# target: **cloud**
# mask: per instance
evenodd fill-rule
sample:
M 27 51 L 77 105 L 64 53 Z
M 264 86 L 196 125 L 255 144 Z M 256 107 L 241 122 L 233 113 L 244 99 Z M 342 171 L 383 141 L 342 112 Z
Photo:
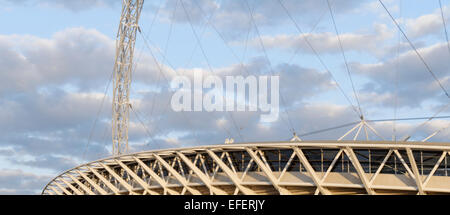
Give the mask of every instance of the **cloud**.
M 62 171 L 70 169 L 75 167 L 79 165 L 77 161 L 70 157 L 55 156 L 55 155 L 48 154 L 44 154 L 36 157 L 30 160 L 17 160 L 19 159 L 14 160 L 15 163 L 21 165 L 43 169 L 58 170 Z
M 19 97 L 0 102 L 0 108 L 3 112 L 0 116 L 0 127 L 6 131 L 16 131 L 20 132 L 29 131 L 47 132 L 49 131 L 69 129 L 75 124 L 81 123 L 85 121 L 90 121 L 93 115 L 92 112 L 98 108 L 103 98 L 103 94 L 91 93 L 72 93 L 57 90 L 54 92 L 30 93 Z M 10 122 L 18 119 L 24 119 L 11 124 Z
M 39 6 L 52 7 L 58 7 L 66 9 L 77 12 L 80 11 L 89 9 L 97 7 L 111 7 L 116 5 L 122 1 L 114 0 L 59 0 L 1 0 L 0 3 L 5 2 L 9 4 L 35 6 L 35 5 Z
M 81 160 L 91 131 L 92 125 L 104 96 L 103 93 L 107 79 L 111 73 L 114 56 L 114 41 L 95 30 L 80 28 L 70 28 L 57 33 L 48 39 L 24 35 L 0 35 L 0 45 L 5 48 L 0 49 L 1 60 L 5 67 L 0 70 L 3 75 L 0 93 L 5 97 L 0 102 L 0 127 L 5 134 L 0 139 L 0 146 L 11 147 L 17 156 L 31 156 L 32 160 L 21 163 L 30 166 L 34 163 L 38 163 L 37 167 L 68 156 L 76 157 L 75 161 Z M 223 142 L 227 132 L 236 132 L 228 113 L 192 113 L 186 114 L 174 113 L 168 106 L 172 93 L 167 88 L 167 81 L 162 78 L 157 81 L 159 75 L 151 57 L 144 53 L 134 76 L 134 83 L 142 86 L 132 90 L 134 105 L 147 125 L 145 129 L 138 118 L 131 113 L 130 141 L 135 143 L 134 147 L 139 147 L 139 143 L 151 143 L 147 132 L 153 133 L 157 148 L 177 143 L 176 138 L 192 138 L 184 144 L 201 144 Z M 311 97 L 329 88 L 328 76 L 314 70 L 294 65 L 281 64 L 275 67 L 276 73 L 281 74 L 281 82 L 287 86 L 283 91 L 287 96 L 289 103 Z M 94 159 L 108 154 L 110 135 L 110 96 L 108 95 L 92 138 L 86 159 Z M 244 75 L 248 72 L 254 75 L 268 73 L 268 62 L 257 57 L 243 66 L 237 64 L 214 69 L 221 78 L 230 75 Z M 180 73 L 192 77 L 194 71 L 206 71 L 202 69 L 178 69 L 174 71 L 163 65 L 167 80 Z M 253 123 L 258 123 L 259 113 L 246 114 L 234 113 L 238 119 L 252 119 Z M 61 171 L 70 164 L 59 160 L 57 165 L 51 165 L 47 167 L 56 171 Z M 315 80 L 299 87 L 292 77 L 299 80 Z M 217 122 L 221 119 L 226 119 L 222 125 Z M 210 132 L 213 128 L 217 132 Z M 299 89 L 303 92 L 298 94 Z
M 286 35 L 262 36 L 262 40 L 266 48 L 271 49 L 280 49 L 290 51 L 294 51 L 299 50 L 305 53 L 314 53 L 305 41 L 308 40 L 313 48 L 320 53 L 330 53 L 335 54 L 340 52 L 338 39 L 335 33 L 327 32 L 323 33 L 310 33 L 298 35 Z M 375 32 L 371 33 L 346 33 L 340 34 L 340 37 L 345 50 L 362 52 L 366 53 L 371 51 L 375 52 L 380 43 L 392 37 L 393 33 L 388 29 L 386 25 L 380 24 L 375 24 L 373 28 Z M 255 38 L 251 40 L 250 44 L 255 47 L 259 47 L 260 45 L 259 38 Z
M 0 171 L 0 194 L 6 195 L 17 194 L 31 195 L 32 194 L 39 194 L 44 186 L 48 183 L 51 178 L 50 176 L 41 176 L 30 173 L 28 173 L 18 170 L 12 170 L 4 169 Z
M 404 21 L 408 36 L 412 38 L 419 38 L 430 35 L 436 35 L 440 38 L 444 38 L 444 26 L 442 18 L 440 9 L 436 9 L 433 13 L 420 16 L 416 18 L 407 19 Z M 443 10 L 444 14 L 449 14 L 450 10 L 447 6 L 443 6 Z M 448 23 L 450 19 L 447 15 L 447 18 L 444 16 L 445 22 Z
M 382 104 L 392 107 L 396 90 L 398 89 L 399 106 L 420 107 L 426 101 L 437 99 L 442 102 L 446 101 L 445 96 L 442 90 L 432 76 L 427 70 L 414 51 L 411 50 L 402 54 L 397 58 L 392 58 L 378 63 L 370 64 L 352 63 L 352 70 L 359 74 L 370 78 L 370 82 L 365 85 L 363 91 L 367 94 L 362 99 L 366 102 Z M 450 89 L 450 76 L 448 72 L 450 65 L 447 60 L 449 58 L 449 54 L 446 43 L 438 43 L 418 50 L 446 89 Z M 398 82 L 398 88 L 396 89 L 395 85 L 396 79 Z M 376 101 L 372 98 L 378 98 Z
M 183 4 L 178 0 L 168 0 L 162 7 L 161 13 L 164 20 L 173 20 L 179 23 L 187 23 L 190 21 L 195 25 L 202 25 L 210 19 L 210 23 L 214 23 L 215 27 L 224 31 L 226 35 L 235 37 L 242 32 L 246 32 L 252 25 L 249 9 L 245 1 L 223 0 L 225 1 L 207 0 L 182 0 Z M 255 1 L 249 0 L 248 4 L 253 11 L 253 17 L 258 26 L 274 26 L 288 21 L 287 16 L 284 10 L 281 6 L 278 1 L 266 0 L 259 0 Z M 308 0 L 282 0 L 283 3 L 295 17 L 301 17 L 306 20 L 311 19 L 307 17 L 315 17 L 326 9 L 327 5 L 326 1 Z M 354 0 L 336 0 L 332 2 L 333 8 L 338 14 L 350 11 L 365 1 Z M 189 13 L 186 15 L 185 9 Z
M 0 73 L 2 77 L 0 85 L 0 157 L 6 161 L 37 170 L 32 173 L 16 170 L 0 170 L 0 192 L 6 194 L 21 193 L 25 194 L 38 193 L 51 178 L 41 172 L 61 172 L 84 162 L 98 159 L 109 155 L 111 142 L 111 96 L 107 95 L 98 123 L 90 137 L 92 126 L 103 98 L 103 92 L 113 69 L 115 41 L 96 30 L 79 27 L 62 30 L 47 38 L 28 35 L 0 35 Z M 196 112 L 176 113 L 168 106 L 172 93 L 167 87 L 167 80 L 159 77 L 159 71 L 151 56 L 144 52 L 133 76 L 132 93 L 132 104 L 139 118 L 130 112 L 130 146 L 132 152 L 161 148 L 173 148 L 223 143 L 226 138 L 233 138 L 237 141 L 271 141 L 288 140 L 293 135 L 288 121 L 292 121 L 295 130 L 300 134 L 348 123 L 359 119 L 348 105 L 333 104 L 333 96 L 338 95 L 328 75 L 307 64 L 298 65 L 279 62 L 273 64 L 273 73 L 280 75 L 283 95 L 286 101 L 278 121 L 270 124 L 259 123 L 260 112 L 246 112 L 218 113 Z M 352 70 L 368 82 L 360 91 L 360 98 L 364 105 L 375 107 L 379 112 L 385 112 L 393 105 L 395 73 L 398 67 L 399 93 L 399 103 L 402 108 L 422 112 L 442 105 L 442 92 L 416 56 L 402 43 L 401 56 L 397 59 L 387 51 L 381 54 L 382 59 L 374 63 L 352 63 Z M 250 26 L 249 17 L 243 1 L 224 1 L 220 4 L 211 0 L 196 1 L 204 11 L 199 10 L 195 2 L 184 0 L 184 4 L 196 26 L 204 22 L 206 14 L 216 13 L 212 21 L 222 31 L 243 33 Z M 305 46 L 303 37 L 307 36 L 319 52 L 336 54 L 339 50 L 335 34 L 326 32 L 305 35 L 287 34 L 265 34 L 264 41 L 268 48 L 292 51 L 295 47 L 310 53 L 309 47 Z M 384 41 L 392 37 L 392 32 L 384 25 L 374 23 L 373 30 L 344 33 L 341 35 L 346 49 L 362 53 L 377 52 L 382 49 L 396 50 L 394 46 L 380 46 Z M 441 43 L 429 46 L 423 42 L 420 51 L 447 89 L 449 88 L 448 63 L 448 51 L 445 44 Z M 263 28 L 277 26 L 289 21 L 277 1 L 249 1 L 255 12 L 256 23 Z M 260 57 L 250 56 L 245 65 L 231 64 L 213 68 L 215 74 L 222 78 L 228 75 L 259 75 L 270 74 L 269 62 Z M 296 18 L 313 16 L 327 9 L 325 1 L 304 0 L 300 3 L 292 0 L 283 0 L 290 11 L 299 11 Z M 112 5 L 112 1 L 73 1 L 55 1 L 45 0 L 38 4 L 49 6 L 54 5 L 76 11 Z M 412 139 L 420 140 L 437 130 L 449 125 L 447 120 L 435 120 L 419 129 Z M 204 68 L 171 68 L 167 65 L 162 65 L 165 76 L 169 80 L 179 73 L 191 77 L 195 71 L 209 72 Z M 362 2 L 337 0 L 333 3 L 338 15 L 349 13 Z M 328 132 L 304 137 L 302 139 L 336 139 L 350 128 L 343 128 Z M 378 123 L 373 125 L 386 140 L 392 138 L 392 123 Z M 398 137 L 410 134 L 417 124 L 407 123 L 398 123 Z M 163 19 L 169 19 L 176 3 L 170 0 L 163 7 Z M 186 18 L 179 2 L 175 17 L 177 22 L 186 24 Z M 449 133 L 448 129 L 438 134 L 432 141 L 448 141 Z M 27 0 L 27 5 L 38 1 Z M 307 23 L 308 19 L 302 19 L 302 23 Z
M 114 50 L 114 41 L 97 31 L 83 28 L 71 28 L 57 33 L 50 39 L 45 39 L 32 36 L 12 35 L 0 35 L 0 62 L 3 66 L 1 70 L 4 75 L 1 81 L 0 88 L 0 94 L 18 92 L 25 92 L 36 91 L 36 89 L 44 85 L 48 86 L 53 85 L 60 86 L 70 82 L 75 86 L 82 90 L 91 89 L 99 85 L 104 85 L 105 79 L 111 72 L 113 68 Z

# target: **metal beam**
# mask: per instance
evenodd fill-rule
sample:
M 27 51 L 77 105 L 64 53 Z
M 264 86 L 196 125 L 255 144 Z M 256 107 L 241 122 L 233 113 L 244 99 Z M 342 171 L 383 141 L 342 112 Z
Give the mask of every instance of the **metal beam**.
M 107 195 L 107 193 L 104 189 L 103 190 L 100 186 L 87 176 L 85 174 L 78 170 L 76 170 L 77 173 L 86 180 L 89 184 L 90 185 L 96 189 L 99 193 L 103 195 Z
M 402 164 L 408 172 L 413 179 L 416 179 L 415 175 L 411 170 L 410 168 L 405 161 L 397 149 L 392 150 L 394 151 L 394 152 L 400 160 Z
M 138 176 L 130 169 L 124 164 L 119 160 L 115 159 L 115 160 L 130 176 L 144 189 L 149 193 L 152 195 L 158 195 L 160 194 L 150 189 L 150 186 Z
M 121 184 L 124 188 L 128 190 L 130 194 L 135 194 L 134 190 L 133 192 L 133 187 L 127 182 L 119 175 L 107 165 L 106 165 L 103 163 L 99 163 L 109 174 Z
M 250 189 L 242 185 L 242 182 L 232 170 L 227 166 L 225 164 L 214 152 L 208 149 L 206 151 L 210 156 L 224 172 L 230 179 L 234 184 L 243 194 L 248 195 L 255 195 L 256 193 Z
M 179 195 L 179 193 L 167 187 L 167 183 L 151 169 L 143 162 L 138 158 L 137 157 L 133 157 L 136 162 L 158 183 L 163 189 L 171 195 Z
M 344 149 L 345 152 L 349 158 L 357 172 L 366 190 L 369 195 L 374 195 L 375 193 L 371 187 L 370 181 L 367 179 L 366 174 L 359 161 L 353 150 L 351 148 L 347 147 L 348 148 Z
M 69 177 L 80 187 L 87 193 L 90 195 L 95 195 L 92 191 L 92 190 L 87 187 L 82 183 L 76 178 L 76 177 L 72 176 L 70 173 L 66 175 Z
M 79 189 L 75 188 L 72 184 L 68 182 L 62 177 L 59 179 L 65 184 L 73 191 L 78 195 L 83 195 L 83 194 Z
M 372 185 L 376 178 L 379 174 L 388 160 L 391 155 L 392 155 L 393 151 L 392 149 L 390 150 L 389 150 L 387 154 L 383 160 L 381 164 L 378 168 L 374 175 L 372 176 L 370 181 L 370 185 Z
M 340 141 L 342 140 L 348 135 L 360 126 L 361 126 L 362 122 L 359 123 L 355 126 L 342 136 L 337 140 Z
M 434 166 L 432 170 L 426 178 L 424 182 L 423 183 L 423 187 L 425 188 L 431 178 L 434 174 L 435 172 L 438 168 L 441 163 L 446 156 L 447 152 L 445 151 L 444 150 L 441 156 L 437 162 Z
M 273 174 L 273 173 L 270 168 L 263 163 L 263 161 L 261 161 L 254 151 L 249 148 L 246 148 L 247 153 L 250 155 L 255 162 L 263 171 L 276 190 L 281 194 L 279 195 L 287 195 L 291 194 L 286 188 L 282 187 L 278 184 L 278 180 Z
M 286 172 L 288 168 L 291 164 L 296 155 L 295 152 L 293 152 L 290 157 L 288 161 L 282 171 L 282 172 L 278 178 L 278 181 L 279 183 Z
M 62 186 L 57 182 L 56 183 L 56 180 L 54 184 L 67 195 L 74 195 L 72 193 L 67 190 L 67 189 Z
M 87 168 L 101 181 L 116 195 L 119 195 L 120 193 L 119 189 L 114 185 L 107 179 L 97 171 L 93 168 L 89 166 Z
M 188 184 L 187 180 L 182 176 L 174 169 L 163 159 L 158 155 L 157 154 L 153 154 L 153 155 L 159 163 L 163 165 L 165 169 L 173 175 L 184 187 L 186 189 L 191 193 L 194 195 L 201 195 L 201 194 L 198 190 L 191 188 Z
M 316 186 L 322 194 L 326 195 L 330 195 L 331 194 L 328 189 L 324 188 L 322 185 L 321 181 L 315 173 L 314 169 L 312 167 L 304 154 L 302 150 L 297 147 L 293 147 L 293 149 L 296 154 L 299 158 L 301 163 L 304 165 L 306 170 L 313 180 Z
M 417 167 L 416 162 L 411 149 L 406 149 L 406 150 L 410 164 L 411 164 L 412 170 L 415 176 L 415 179 L 417 186 L 420 195 L 424 195 L 425 194 L 422 183 L 422 179 L 420 175 Z
M 47 187 L 54 191 L 57 195 L 64 195 L 62 193 L 53 187 L 51 186 Z
M 226 195 L 228 194 L 224 191 L 220 189 L 215 187 L 212 185 L 212 181 L 199 169 L 193 164 L 189 158 L 188 158 L 183 154 L 179 152 L 176 152 L 176 153 L 181 160 L 196 174 L 205 185 L 209 188 L 211 193 L 218 195 Z

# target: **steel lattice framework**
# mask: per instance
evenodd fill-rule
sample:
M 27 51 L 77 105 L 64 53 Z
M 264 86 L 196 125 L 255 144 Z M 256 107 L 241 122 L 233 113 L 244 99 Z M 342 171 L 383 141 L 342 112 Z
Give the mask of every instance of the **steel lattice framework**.
M 92 195 L 96 194 L 109 195 L 139 194 L 150 195 L 205 195 L 292 194 L 326 194 L 450 194 L 450 143 L 399 142 L 383 141 L 296 141 L 287 142 L 232 144 L 144 152 L 107 158 L 76 167 L 60 175 L 51 181 L 41 193 L 45 195 Z
M 122 13 L 116 41 L 116 57 L 114 69 L 114 82 L 113 101 L 112 130 L 113 154 L 119 155 L 128 152 L 128 132 L 129 116 L 130 102 L 129 102 L 131 78 L 133 67 L 133 59 L 137 32 L 140 14 L 143 6 L 144 0 L 123 0 Z

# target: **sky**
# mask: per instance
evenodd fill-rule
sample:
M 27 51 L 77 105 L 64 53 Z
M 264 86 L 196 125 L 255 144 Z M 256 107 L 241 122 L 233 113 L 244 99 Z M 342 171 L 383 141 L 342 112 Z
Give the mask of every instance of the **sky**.
M 449 116 L 449 99 L 407 41 L 400 33 L 378 0 L 329 0 L 336 24 L 335 29 L 326 0 L 280 0 L 227 0 L 155 0 L 145 2 L 140 22 L 142 33 L 137 35 L 135 54 L 136 68 L 133 74 L 131 101 L 136 113 L 131 113 L 129 136 L 131 152 L 160 149 L 222 144 L 228 138 L 233 138 L 236 142 L 285 141 L 293 138 L 292 130 L 301 134 L 358 121 L 360 116 L 354 111 L 359 101 L 365 119 L 384 119 L 441 116 Z M 121 0 L 0 0 L 0 194 L 39 194 L 50 180 L 64 171 L 87 162 L 111 156 L 111 94 L 110 79 L 114 64 L 115 42 L 121 11 Z M 222 77 L 233 75 L 280 75 L 280 92 L 283 98 L 279 120 L 272 123 L 260 123 L 259 112 L 173 112 L 168 104 L 173 93 L 168 81 L 181 74 L 191 77 L 195 71 Z M 383 0 L 384 3 L 445 90 L 450 91 L 450 48 L 447 42 L 438 0 Z M 440 132 L 429 141 L 448 141 L 450 136 L 450 120 L 435 119 L 429 122 L 423 120 L 371 123 L 384 139 L 402 138 L 411 135 L 411 140 L 422 140 L 434 132 Z M 337 139 L 352 127 L 347 127 L 323 133 L 300 137 L 306 140 Z M 450 0 L 442 0 L 444 20 L 450 24 Z M 349 69 L 347 70 L 339 44 L 336 29 L 339 34 Z

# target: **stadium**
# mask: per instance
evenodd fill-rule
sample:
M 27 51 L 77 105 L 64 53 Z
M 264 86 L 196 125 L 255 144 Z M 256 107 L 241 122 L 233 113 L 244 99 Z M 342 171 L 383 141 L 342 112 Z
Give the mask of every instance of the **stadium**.
M 450 194 L 449 143 L 434 143 L 412 142 L 405 143 L 386 141 L 375 142 L 367 141 L 328 141 L 302 142 L 294 141 L 292 142 L 232 144 L 180 149 L 172 149 L 160 151 L 150 151 L 104 159 L 74 168 L 57 177 L 44 189 L 43 194 L 52 195 L 132 195 L 136 194 L 153 195 L 302 195 L 320 194 L 324 195 L 375 194 Z
M 117 38 L 117 50 L 116 54 L 113 111 L 113 156 L 75 167 L 59 175 L 46 185 L 42 192 L 43 195 L 333 195 L 366 194 L 370 195 L 437 194 L 450 194 L 450 142 L 427 142 L 435 133 L 422 141 L 408 141 L 408 139 L 389 141 L 383 139 L 364 117 L 350 130 L 336 141 L 301 140 L 295 133 L 291 141 L 272 142 L 239 143 L 229 140 L 223 145 L 215 145 L 147 151 L 128 154 L 128 117 L 130 108 L 128 88 L 132 69 L 134 46 L 136 35 L 140 30 L 138 26 L 139 17 L 144 0 L 124 0 L 121 21 Z M 369 139 L 369 132 L 382 140 L 374 141 Z

